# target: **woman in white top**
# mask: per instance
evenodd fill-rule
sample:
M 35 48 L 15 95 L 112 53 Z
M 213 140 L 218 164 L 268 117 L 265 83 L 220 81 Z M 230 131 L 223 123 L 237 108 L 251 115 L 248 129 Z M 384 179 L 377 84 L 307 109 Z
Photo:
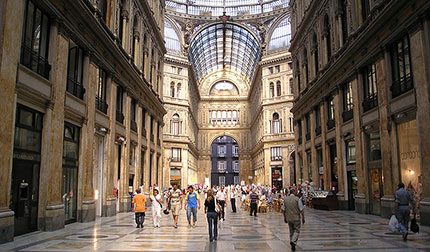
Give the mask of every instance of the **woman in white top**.
M 160 227 L 161 213 L 163 199 L 159 193 L 159 189 L 158 188 L 154 188 L 153 193 L 154 194 L 150 196 L 150 200 L 152 205 L 152 209 L 153 221 L 154 227 Z

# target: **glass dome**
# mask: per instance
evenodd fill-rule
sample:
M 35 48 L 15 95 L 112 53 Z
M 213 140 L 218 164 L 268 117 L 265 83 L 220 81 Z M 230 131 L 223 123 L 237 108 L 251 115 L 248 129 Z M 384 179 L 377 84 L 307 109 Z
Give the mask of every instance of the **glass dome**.
M 224 12 L 228 16 L 238 16 L 260 14 L 270 12 L 280 8 L 287 8 L 288 6 L 289 0 L 210 0 L 212 1 L 204 0 L 165 0 L 167 9 L 175 12 L 192 15 L 205 16 L 222 16 Z

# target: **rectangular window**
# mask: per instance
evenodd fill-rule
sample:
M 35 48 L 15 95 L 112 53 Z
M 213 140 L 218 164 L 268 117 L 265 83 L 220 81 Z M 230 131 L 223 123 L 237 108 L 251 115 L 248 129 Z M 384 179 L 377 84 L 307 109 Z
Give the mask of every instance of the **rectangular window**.
M 180 75 L 181 75 L 182 71 L 182 68 L 178 68 L 177 74 Z
M 238 185 L 239 183 L 239 176 L 234 176 L 234 185 Z
M 226 146 L 224 145 L 219 145 L 218 148 L 218 154 L 220 157 L 224 157 L 226 154 Z
M 268 69 L 270 74 L 273 74 L 273 67 L 269 67 Z
M 234 157 L 238 157 L 239 147 L 236 145 L 234 145 L 233 148 L 233 155 Z
M 96 104 L 96 109 L 106 114 L 107 113 L 108 105 L 106 102 L 106 84 L 107 86 L 106 79 L 106 72 L 98 66 L 97 73 L 97 79 L 98 81 L 97 85 Z
M 367 66 L 362 70 L 363 88 L 364 97 L 363 102 L 363 108 L 364 112 L 369 111 L 369 110 L 378 106 L 377 85 L 376 66 L 375 62 Z
M 131 101 L 131 111 L 130 118 L 131 122 L 130 127 L 134 132 L 137 132 L 136 114 L 136 110 L 137 108 L 136 103 L 137 103 L 135 99 L 132 98 Z
M 225 186 L 225 176 L 220 176 L 219 179 L 219 185 L 221 186 Z
M 122 124 L 124 123 L 123 105 L 123 89 L 122 87 L 118 85 L 117 88 L 116 105 L 116 121 Z
M 342 112 L 343 121 L 345 122 L 352 119 L 353 117 L 353 103 L 352 90 L 352 86 L 351 82 L 347 82 L 342 88 L 343 106 L 343 114 Z
M 334 128 L 335 124 L 335 112 L 334 97 L 332 96 L 330 96 L 327 102 L 327 116 L 328 114 L 327 121 L 327 126 L 328 130 Z
M 413 76 L 411 66 L 411 62 L 410 47 L 409 38 L 407 35 L 398 41 L 392 46 L 391 51 L 391 55 L 392 75 L 393 82 L 391 87 L 392 97 L 396 97 L 412 89 L 413 89 Z
M 275 68 L 275 72 L 278 73 L 280 72 L 280 65 L 276 65 Z
M 321 116 L 320 105 L 317 105 L 315 108 L 315 130 L 316 136 L 322 135 L 321 134 Z
M 371 133 L 367 135 L 368 159 L 370 161 L 374 161 L 381 160 L 381 149 L 380 136 L 379 132 L 374 132 L 376 133 Z
M 293 118 L 291 117 L 289 117 L 289 132 L 293 132 Z
M 356 156 L 355 151 L 356 153 L 355 143 L 355 139 L 353 138 L 345 141 L 346 147 L 346 161 L 347 165 L 354 164 L 356 163 Z
M 310 116 L 308 113 L 305 117 L 306 127 L 306 133 L 305 138 L 306 136 L 306 141 L 309 141 L 311 137 L 310 132 L 311 125 L 310 124 Z
M 297 121 L 298 135 L 298 143 L 301 144 L 302 142 L 302 124 L 301 119 Z
M 181 162 L 181 148 L 172 148 L 172 152 L 171 161 L 176 162 Z
M 311 180 L 312 178 L 312 163 L 311 152 L 309 151 L 306 152 L 307 163 L 308 179 Z
M 271 147 L 271 160 L 274 161 L 282 160 L 282 147 Z
M 23 29 L 21 48 L 21 56 L 20 63 L 35 72 L 47 79 L 49 78 L 49 74 L 51 67 L 47 60 L 48 56 L 49 40 L 50 22 L 49 17 L 36 6 L 34 5 L 32 1 L 27 0 L 25 3 L 25 7 Z
M 176 73 L 176 67 L 175 66 L 171 66 L 171 73 Z
M 226 168 L 226 162 L 224 161 L 218 161 L 217 165 L 218 167 L 218 172 L 223 173 L 225 172 Z
M 83 72 L 83 67 L 84 53 L 83 49 L 76 44 L 71 40 L 69 44 L 68 68 L 67 87 L 67 91 L 82 100 L 85 92 L 85 89 L 82 84 Z
M 130 147 L 129 160 L 129 165 L 134 166 L 135 166 L 136 156 L 135 149 L 137 149 L 133 146 Z
M 239 173 L 239 161 L 234 161 L 233 164 L 233 172 L 235 173 Z

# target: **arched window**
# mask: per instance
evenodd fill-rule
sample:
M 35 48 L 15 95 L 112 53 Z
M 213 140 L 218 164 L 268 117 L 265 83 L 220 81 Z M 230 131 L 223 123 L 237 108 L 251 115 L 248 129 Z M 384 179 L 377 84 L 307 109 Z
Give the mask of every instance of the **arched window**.
M 143 55 L 142 53 L 142 71 L 145 72 L 145 64 L 146 54 L 148 53 L 144 52 L 147 50 L 147 37 L 145 33 L 145 31 L 143 37 L 142 51 Z
M 346 9 L 347 4 L 347 0 L 339 0 L 338 5 L 338 7 L 340 11 L 341 24 L 342 32 L 342 45 L 345 44 L 348 37 L 347 18 L 347 7 Z
M 174 114 L 172 117 L 171 124 L 171 134 L 173 135 L 177 135 L 181 134 L 181 130 L 179 116 L 178 114 Z
M 281 133 L 281 120 L 278 113 L 274 112 L 276 113 L 273 113 L 271 123 L 271 133 L 273 134 L 277 134 Z
M 324 26 L 323 35 L 325 38 L 327 54 L 327 62 L 330 61 L 331 55 L 331 44 L 330 27 L 329 18 L 327 14 L 326 13 L 324 20 Z
M 105 0 L 99 0 L 98 3 L 98 8 L 100 12 L 102 18 L 104 22 L 106 22 L 107 12 L 107 1 Z
M 178 54 L 180 54 L 182 50 L 181 43 L 179 39 L 179 37 L 174 27 L 170 22 L 166 21 L 164 24 L 164 36 L 165 40 L 166 48 L 169 53 Z
M 124 19 L 123 14 L 124 6 L 124 2 L 125 1 L 121 0 L 119 2 L 119 7 L 118 20 L 119 18 L 118 27 L 118 38 L 122 43 L 123 37 L 123 29 Z
M 177 86 L 176 96 L 179 97 L 180 97 L 181 85 L 181 83 L 178 83 Z
M 301 89 L 301 80 L 300 65 L 299 60 L 297 60 L 296 68 L 297 74 L 296 72 L 297 82 L 298 94 L 296 95 L 300 95 Z
M 279 81 L 277 81 L 276 88 L 277 96 L 281 96 L 282 95 L 281 90 L 281 82 Z
M 272 81 L 269 85 L 269 95 L 270 97 L 274 97 L 275 95 L 274 84 Z
M 309 82 L 309 73 L 308 56 L 307 49 L 305 48 L 303 52 L 304 66 L 305 76 L 305 80 L 306 86 Z
M 135 15 L 133 21 L 132 39 L 132 58 L 133 58 L 135 63 L 137 62 L 135 61 L 137 48 L 136 47 L 139 40 L 139 38 L 138 33 L 139 35 L 138 26 L 138 17 L 139 16 Z
M 314 60 L 314 64 L 315 76 L 316 76 L 319 70 L 319 60 L 318 55 L 319 51 L 318 50 L 318 46 L 317 37 L 315 33 L 313 35 L 313 48 Z
M 271 36 L 268 47 L 269 53 L 273 53 L 282 50 L 286 50 L 290 46 L 291 34 L 291 26 L 289 18 L 284 18 L 286 19 L 282 20 L 274 30 Z
M 175 97 L 175 83 L 173 82 L 171 82 L 170 87 L 170 95 L 171 97 Z

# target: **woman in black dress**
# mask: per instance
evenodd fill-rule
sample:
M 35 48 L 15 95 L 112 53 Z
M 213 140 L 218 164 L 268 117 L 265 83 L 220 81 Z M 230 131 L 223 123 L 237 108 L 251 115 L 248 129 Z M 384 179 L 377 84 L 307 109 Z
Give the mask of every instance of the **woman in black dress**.
M 217 207 L 219 211 L 218 212 L 222 212 L 220 210 L 221 208 L 219 204 L 216 200 L 212 189 L 209 189 L 207 193 L 207 198 L 204 203 L 205 207 L 205 212 L 207 215 L 208 224 L 209 228 L 209 234 L 210 242 L 212 242 L 217 239 L 218 232 L 217 227 L 218 218 L 218 214 L 216 210 L 214 209 Z M 213 226 L 213 231 L 212 229 Z

